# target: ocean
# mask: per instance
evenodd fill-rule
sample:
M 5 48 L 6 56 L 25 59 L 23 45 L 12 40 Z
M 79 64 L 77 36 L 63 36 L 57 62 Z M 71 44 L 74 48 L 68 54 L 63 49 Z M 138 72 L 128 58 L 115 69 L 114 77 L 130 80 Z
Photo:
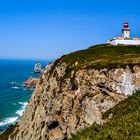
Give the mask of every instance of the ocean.
M 31 76 L 35 77 L 39 75 L 33 74 L 33 69 L 36 62 L 37 61 L 27 60 L 0 60 L 0 131 L 2 131 L 8 127 L 10 125 L 19 120 L 29 100 L 31 96 L 33 91 L 32 90 L 25 87 L 23 87 L 23 82 L 25 81 Z M 43 66 L 47 65 L 49 61 L 40 61 L 40 62 Z

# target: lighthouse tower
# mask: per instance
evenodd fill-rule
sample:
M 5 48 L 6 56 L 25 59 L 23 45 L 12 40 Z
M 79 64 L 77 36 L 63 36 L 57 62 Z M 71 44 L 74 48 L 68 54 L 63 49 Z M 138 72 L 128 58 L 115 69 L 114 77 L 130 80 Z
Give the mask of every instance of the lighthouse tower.
M 127 21 L 125 21 L 124 24 L 122 31 L 122 36 L 117 36 L 106 42 L 113 45 L 120 45 L 118 44 L 123 45 L 139 45 L 140 47 L 140 38 L 136 37 L 132 37 L 131 39 L 130 34 L 130 30 L 129 25 Z
M 122 30 L 122 37 L 125 39 L 130 39 L 130 30 L 129 25 L 127 21 L 125 21 L 124 24 L 124 26 Z

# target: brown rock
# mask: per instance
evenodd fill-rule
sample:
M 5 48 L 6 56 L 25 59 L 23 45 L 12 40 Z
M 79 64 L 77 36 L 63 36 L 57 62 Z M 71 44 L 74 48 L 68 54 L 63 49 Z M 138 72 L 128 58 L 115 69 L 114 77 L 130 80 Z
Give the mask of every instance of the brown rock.
M 37 78 L 29 77 L 29 79 L 23 83 L 24 85 L 25 86 L 29 88 L 35 88 L 40 79 L 41 78 Z
M 49 140 L 63 140 L 64 138 L 64 136 L 63 131 L 58 128 L 54 129 L 49 132 Z
M 34 79 L 30 78 L 26 82 L 26 86 L 34 85 L 37 81 L 36 88 L 26 109 L 22 117 L 20 122 L 18 123 L 19 127 L 15 129 L 14 134 L 12 140 L 49 140 L 60 140 L 64 139 L 64 134 L 66 137 L 70 137 L 72 133 L 75 133 L 80 130 L 90 126 L 94 123 L 102 124 L 105 120 L 104 121 L 101 115 L 109 109 L 113 107 L 118 103 L 126 98 L 134 92 L 135 90 L 140 89 L 140 67 L 135 65 L 132 72 L 129 67 L 124 68 L 110 69 L 111 70 L 105 69 L 98 70 L 94 69 L 81 69 L 74 72 L 74 69 L 67 78 L 65 71 L 67 64 L 63 63 L 55 63 L 48 66 L 45 71 L 41 78 L 43 83 L 38 82 L 37 83 L 38 79 Z M 73 85 L 76 83 L 77 89 L 72 89 Z M 74 76 L 73 80 L 69 77 Z M 75 66 L 75 63 L 72 65 Z M 76 65 L 78 66 L 78 62 Z

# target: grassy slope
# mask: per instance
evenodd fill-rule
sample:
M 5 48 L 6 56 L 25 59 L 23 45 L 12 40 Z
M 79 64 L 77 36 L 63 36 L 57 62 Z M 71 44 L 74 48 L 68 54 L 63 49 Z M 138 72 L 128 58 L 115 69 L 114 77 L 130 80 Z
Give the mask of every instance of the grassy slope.
M 115 46 L 107 44 L 99 44 L 101 45 L 96 45 L 91 47 L 87 49 L 74 52 L 67 55 L 62 56 L 61 58 L 56 61 L 55 60 L 54 66 L 50 72 L 50 73 L 53 72 L 54 69 L 56 65 L 60 62 L 65 62 L 67 65 L 64 77 L 60 80 L 62 81 L 66 78 L 71 76 L 71 70 L 72 71 L 74 71 L 74 73 L 73 77 L 71 77 L 71 82 L 74 86 L 75 85 L 74 80 L 76 71 L 80 69 L 93 69 L 91 68 L 99 69 L 106 68 L 110 69 L 115 68 L 120 68 L 118 67 L 125 68 L 127 64 L 133 72 L 133 69 L 132 69 L 134 65 L 140 65 L 140 46 L 125 46 L 121 45 Z M 77 63 L 74 62 L 78 62 L 78 65 L 73 65 Z
M 121 46 L 116 46 L 104 44 L 101 45 L 99 45 L 93 46 L 85 50 L 83 50 L 71 53 L 71 54 L 64 56 L 60 59 L 60 62 L 66 62 L 72 69 L 72 64 L 76 62 L 77 60 L 79 63 L 78 68 L 96 68 L 98 69 L 107 67 L 106 68 L 122 67 L 123 65 L 130 64 L 134 64 L 140 62 L 140 46 L 125 46 L 119 45 Z
M 75 136 L 74 134 L 71 140 L 139 140 L 140 138 L 140 92 L 136 92 L 130 97 L 105 113 L 104 116 L 104 118 L 108 118 L 109 114 L 113 114 L 113 115 L 112 119 L 105 124 L 101 125 L 101 126 L 94 124 L 91 127 L 81 131 L 82 132 L 78 132 Z

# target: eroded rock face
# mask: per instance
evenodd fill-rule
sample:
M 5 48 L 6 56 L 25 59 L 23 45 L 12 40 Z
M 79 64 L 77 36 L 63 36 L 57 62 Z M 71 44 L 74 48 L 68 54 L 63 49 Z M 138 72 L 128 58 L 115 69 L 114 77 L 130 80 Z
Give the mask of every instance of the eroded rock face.
M 102 114 L 130 95 L 136 90 L 140 89 L 140 66 L 133 66 L 133 73 L 128 66 L 124 69 L 123 68 L 111 69 L 112 70 L 104 69 L 99 70 L 91 69 L 87 70 L 87 69 L 78 70 L 74 73 L 72 70 L 68 77 L 65 72 L 67 65 L 64 63 L 58 64 L 54 68 L 53 64 L 48 66 L 39 83 L 38 83 L 30 101 L 23 115 L 21 120 L 15 130 L 13 134 L 12 133 L 8 140 L 47 140 L 62 140 L 66 137 L 70 137 L 72 133 L 75 133 L 81 129 L 91 126 L 95 122 L 99 124 L 104 123 L 104 121 L 102 118 Z M 74 65 L 77 66 L 78 62 Z
M 26 87 L 29 88 L 33 88 L 33 90 L 36 86 L 40 79 L 41 78 L 36 78 L 30 77 L 22 84 Z

